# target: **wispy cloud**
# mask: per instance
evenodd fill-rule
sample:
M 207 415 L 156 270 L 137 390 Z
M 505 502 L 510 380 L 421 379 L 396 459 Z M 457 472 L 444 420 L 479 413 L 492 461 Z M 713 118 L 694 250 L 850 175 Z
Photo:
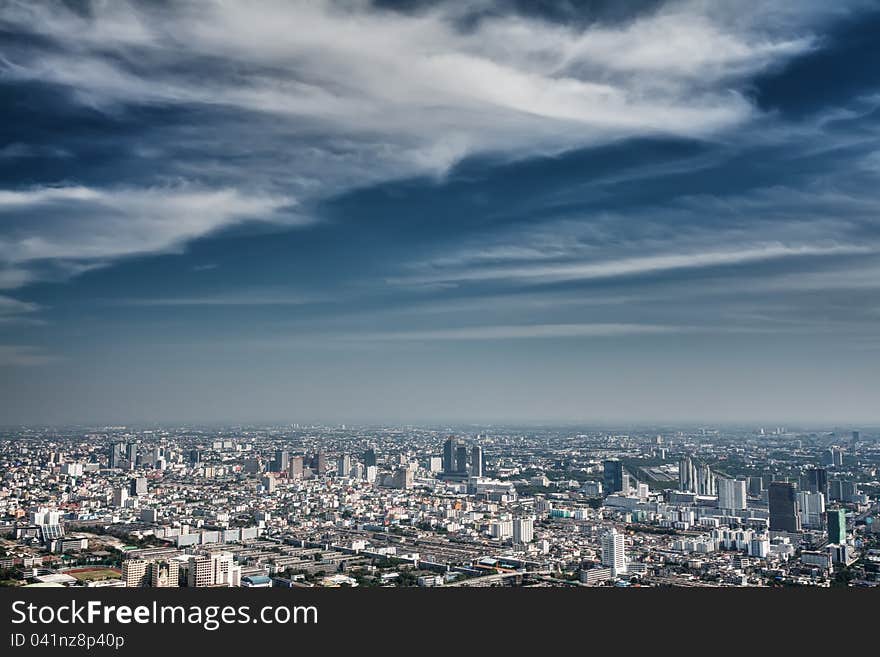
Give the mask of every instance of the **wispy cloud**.
M 373 341 L 428 341 L 528 339 L 577 337 L 603 337 L 635 335 L 673 333 L 691 330 L 686 327 L 640 324 L 592 323 L 590 324 L 549 324 L 480 326 L 408 331 L 392 331 L 360 334 L 346 339 Z
M 536 282 L 582 281 L 641 275 L 677 270 L 706 268 L 749 263 L 778 259 L 811 256 L 829 256 L 872 252 L 871 247 L 855 245 L 804 245 L 762 244 L 735 250 L 722 250 L 686 253 L 674 253 L 589 262 L 539 265 L 474 268 L 391 279 L 393 283 L 413 285 L 437 283 L 509 280 Z
M 6 277 L 11 287 L 35 278 L 48 260 L 71 274 L 122 257 L 179 250 L 189 240 L 246 220 L 276 221 L 296 225 L 306 220 L 290 211 L 294 204 L 292 199 L 281 196 L 242 192 L 234 188 L 206 189 L 186 184 L 162 188 L 98 188 L 78 186 L 40 187 L 23 190 L 0 190 L 0 214 L 4 229 L 0 236 L 0 282 Z

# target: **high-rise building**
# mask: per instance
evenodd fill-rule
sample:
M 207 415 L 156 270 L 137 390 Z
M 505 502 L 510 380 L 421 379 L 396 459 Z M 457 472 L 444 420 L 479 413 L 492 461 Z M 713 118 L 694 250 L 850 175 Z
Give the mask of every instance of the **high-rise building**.
M 716 495 L 717 491 L 716 486 L 716 477 L 707 464 L 699 464 L 696 469 L 696 487 L 695 492 L 699 495 L 710 496 Z
M 122 461 L 126 459 L 126 445 L 122 442 L 118 442 L 111 444 L 108 456 L 108 464 L 110 468 L 122 468 Z
M 814 493 L 821 493 L 827 497 L 828 493 L 828 487 L 827 470 L 823 468 L 809 468 L 805 474 L 805 490 Z
M 723 477 L 717 478 L 718 505 L 719 509 L 732 510 L 742 510 L 746 509 L 746 480 L 736 480 Z
M 319 450 L 316 455 L 314 459 L 314 469 L 316 474 L 321 475 L 326 473 L 328 468 L 327 459 L 326 455 L 323 450 Z
M 148 570 L 148 561 L 141 559 L 128 559 L 122 562 L 122 577 L 126 587 L 148 587 L 150 582 Z
M 346 477 L 350 476 L 351 470 L 351 458 L 349 454 L 345 454 L 338 457 L 337 464 L 337 475 L 341 477 Z
M 138 465 L 139 453 L 139 444 L 136 442 L 132 442 L 127 445 L 127 458 L 129 465 L 130 470 Z
M 241 574 L 241 567 L 235 564 L 233 556 L 230 552 L 221 552 L 208 555 L 203 554 L 190 556 L 188 564 L 187 583 L 189 587 L 199 587 L 220 586 L 235 587 L 240 586 Z
M 129 496 L 139 496 L 146 495 L 148 491 L 147 477 L 135 477 L 130 480 Z
M 372 446 L 363 452 L 362 460 L 365 467 L 373 466 L 377 466 L 377 457 L 375 449 Z
M 514 519 L 512 529 L 514 542 L 523 544 L 531 542 L 534 538 L 534 518 L 528 517 L 530 518 L 520 518 Z
M 197 449 L 193 449 L 189 451 L 189 461 L 190 465 L 194 467 L 199 465 L 201 461 L 201 452 Z
M 118 487 L 113 489 L 113 506 L 120 507 L 124 507 L 128 497 L 128 490 L 124 487 Z
M 759 476 L 748 476 L 748 494 L 753 497 L 761 497 L 763 490 L 763 478 Z
M 827 529 L 828 537 L 828 543 L 833 544 L 841 544 L 846 542 L 846 518 L 844 509 L 833 509 L 826 512 Z
M 457 439 L 453 436 L 449 436 L 443 446 L 443 472 L 446 474 L 452 474 L 456 472 L 456 451 L 458 444 Z
M 483 477 L 483 455 L 481 445 L 474 445 L 471 451 L 471 476 L 478 477 Z
M 679 461 L 679 486 L 680 490 L 690 492 L 696 492 L 696 470 L 690 457 L 684 456 Z
M 825 497 L 821 492 L 801 491 L 798 494 L 798 508 L 802 527 L 817 528 L 821 528 L 822 524 L 823 516 L 825 512 Z
M 623 491 L 623 469 L 622 462 L 616 459 L 603 460 L 603 489 L 606 494 L 610 494 Z
M 768 488 L 769 514 L 769 530 L 795 533 L 800 531 L 800 520 L 797 508 L 797 490 L 794 482 L 772 481 Z
M 290 459 L 288 450 L 276 450 L 272 461 L 270 464 L 270 472 L 279 473 L 287 472 L 289 468 L 289 463 Z
M 292 479 L 301 479 L 303 476 L 304 460 L 303 456 L 294 456 L 289 459 L 288 476 Z
M 624 540 L 624 536 L 612 528 L 601 538 L 601 557 L 602 565 L 611 568 L 612 575 L 616 577 L 626 573 L 627 569 Z
M 466 445 L 458 445 L 456 448 L 456 474 L 466 474 L 468 469 L 468 450 Z

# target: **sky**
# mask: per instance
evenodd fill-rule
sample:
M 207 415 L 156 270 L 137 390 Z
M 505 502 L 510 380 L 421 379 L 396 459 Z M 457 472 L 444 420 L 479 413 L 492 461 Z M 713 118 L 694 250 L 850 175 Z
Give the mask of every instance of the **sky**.
M 870 423 L 880 421 L 880 6 L 877 0 L 605 1 L 331 1 L 49 2 L 8 0 L 0 4 L 0 423 L 306 421 L 359 422 L 739 422 Z

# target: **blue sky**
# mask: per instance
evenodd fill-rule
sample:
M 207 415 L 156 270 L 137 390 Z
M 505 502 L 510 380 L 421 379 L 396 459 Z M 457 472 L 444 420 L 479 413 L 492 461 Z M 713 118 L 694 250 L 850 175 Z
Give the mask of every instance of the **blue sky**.
M 762 2 L 510 2 L 2 3 L 0 16 L 0 423 L 123 421 L 668 421 L 860 423 L 876 422 L 880 344 L 880 3 L 769 0 Z

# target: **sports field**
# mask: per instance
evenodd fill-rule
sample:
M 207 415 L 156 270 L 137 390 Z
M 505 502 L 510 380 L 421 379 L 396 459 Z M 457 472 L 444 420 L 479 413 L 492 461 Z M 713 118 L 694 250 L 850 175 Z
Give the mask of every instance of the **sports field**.
M 113 568 L 84 568 L 80 569 L 67 570 L 65 574 L 69 575 L 81 581 L 87 581 L 119 578 L 121 575 L 121 571 Z

